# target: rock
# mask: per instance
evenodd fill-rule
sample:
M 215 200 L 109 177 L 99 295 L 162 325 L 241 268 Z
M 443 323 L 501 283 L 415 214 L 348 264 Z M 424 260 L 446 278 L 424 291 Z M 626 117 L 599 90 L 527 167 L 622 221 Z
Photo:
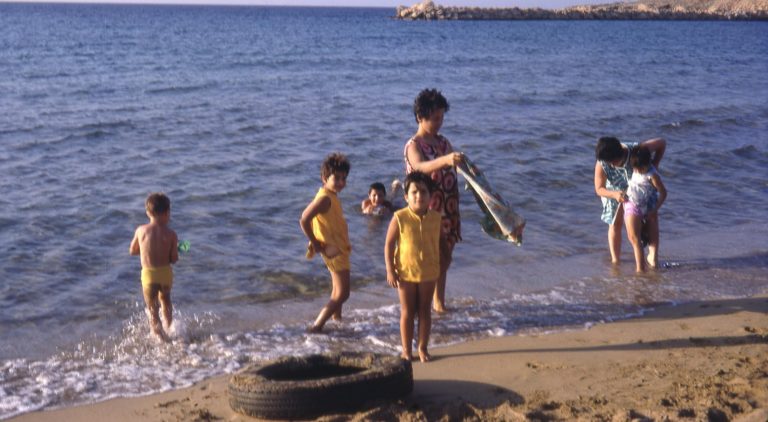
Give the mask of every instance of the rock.
M 569 20 L 601 19 L 606 20 L 768 20 L 768 0 L 643 0 L 643 2 L 605 4 L 601 5 L 582 5 L 559 9 L 546 9 L 492 8 L 444 7 L 436 4 L 431 0 L 425 0 L 410 7 L 398 6 L 395 12 L 395 19 L 412 20 L 542 20 L 548 19 Z

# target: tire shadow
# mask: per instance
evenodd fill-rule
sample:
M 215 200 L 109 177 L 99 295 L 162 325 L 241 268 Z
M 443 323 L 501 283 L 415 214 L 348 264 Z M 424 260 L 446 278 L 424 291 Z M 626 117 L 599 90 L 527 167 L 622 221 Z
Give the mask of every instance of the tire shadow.
M 520 394 L 497 385 L 467 381 L 449 380 L 414 380 L 414 391 L 405 400 L 410 403 L 419 404 L 440 405 L 448 407 L 457 405 L 470 403 L 474 406 L 483 409 L 495 408 L 506 402 L 513 404 L 522 404 L 525 400 Z
M 512 407 L 526 403 L 524 398 L 517 393 L 496 385 L 475 382 L 447 380 L 414 380 L 414 388 L 412 394 L 397 400 L 379 400 L 372 402 L 354 414 L 337 415 L 323 418 L 324 422 L 346 421 L 352 419 L 357 420 L 390 422 L 389 421 L 419 420 L 436 421 L 486 420 L 489 415 L 497 415 L 490 418 L 496 420 L 510 420 L 506 415 Z

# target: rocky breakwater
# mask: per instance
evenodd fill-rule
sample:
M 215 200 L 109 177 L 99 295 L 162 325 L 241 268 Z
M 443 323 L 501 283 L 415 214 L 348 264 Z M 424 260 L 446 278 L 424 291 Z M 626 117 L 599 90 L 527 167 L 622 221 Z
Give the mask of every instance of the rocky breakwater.
M 396 9 L 395 19 L 408 20 L 768 20 L 768 0 L 651 0 L 640 2 L 574 6 L 562 9 L 543 9 L 539 8 L 521 9 L 516 7 L 510 8 L 448 7 L 437 5 L 432 0 L 425 0 L 410 7 L 400 6 Z

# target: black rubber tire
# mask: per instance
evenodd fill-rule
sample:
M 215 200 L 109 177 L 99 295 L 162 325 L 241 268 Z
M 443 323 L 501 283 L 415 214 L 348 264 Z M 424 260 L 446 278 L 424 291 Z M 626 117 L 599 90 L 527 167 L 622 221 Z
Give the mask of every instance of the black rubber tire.
M 413 388 L 413 379 L 411 363 L 398 357 L 368 353 L 344 353 L 279 358 L 265 365 L 249 367 L 231 377 L 228 387 L 229 405 L 236 412 L 263 419 L 307 419 L 329 414 L 359 409 L 368 401 L 380 399 L 393 399 L 410 394 Z M 348 374 L 309 379 L 296 379 L 310 371 L 326 371 L 353 372 Z

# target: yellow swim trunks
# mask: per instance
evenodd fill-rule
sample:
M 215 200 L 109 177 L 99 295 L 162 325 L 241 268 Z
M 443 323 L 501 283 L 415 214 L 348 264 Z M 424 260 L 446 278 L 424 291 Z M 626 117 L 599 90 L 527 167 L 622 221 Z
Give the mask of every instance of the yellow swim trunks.
M 330 259 L 322 255 L 324 261 L 329 271 L 334 272 L 338 272 L 346 270 L 350 270 L 350 253 L 342 253 Z
M 153 268 L 142 268 L 141 276 L 142 286 L 146 287 L 152 284 L 156 284 L 162 287 L 171 287 L 173 282 L 173 273 L 170 265 L 165 267 Z

